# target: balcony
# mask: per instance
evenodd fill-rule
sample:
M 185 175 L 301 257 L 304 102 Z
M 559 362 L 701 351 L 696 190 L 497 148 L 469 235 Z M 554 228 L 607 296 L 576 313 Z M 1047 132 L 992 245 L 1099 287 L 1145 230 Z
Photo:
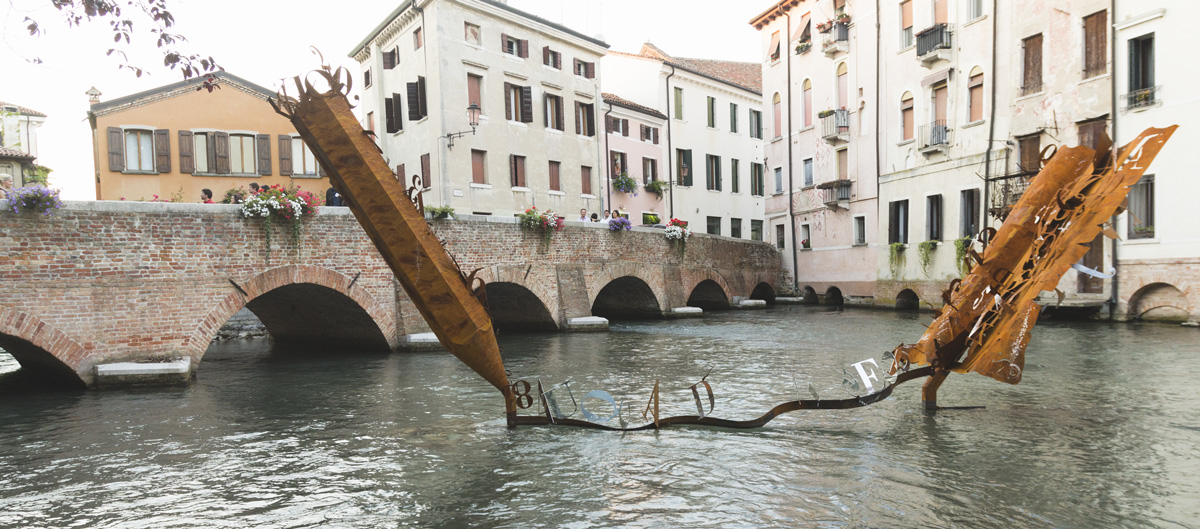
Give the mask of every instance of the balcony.
M 1026 174 L 1016 174 L 1018 175 L 1005 176 L 989 179 L 989 212 L 992 217 L 1002 220 L 1006 219 L 1013 207 L 1021 198 L 1032 180 L 1033 176 Z
M 848 51 L 848 43 L 849 39 L 848 32 L 848 24 L 840 22 L 834 22 L 831 28 L 827 31 L 822 33 L 822 50 L 826 56 L 832 57 L 839 53 Z
M 1125 110 L 1136 110 L 1161 105 L 1162 103 L 1159 93 L 1162 86 L 1156 86 L 1129 92 L 1121 97 L 1125 105 Z
M 824 205 L 831 209 L 848 209 L 851 196 L 852 180 L 836 180 L 823 183 L 817 186 L 821 191 L 822 201 Z
M 952 141 L 952 135 L 953 131 L 948 125 L 946 120 L 937 120 L 929 124 L 921 125 L 918 129 L 919 152 L 927 156 L 939 152 L 943 153 L 947 152 Z
M 922 31 L 916 36 L 917 44 L 917 57 L 924 67 L 929 67 L 939 60 L 949 60 L 951 56 L 951 40 L 952 32 L 948 24 L 941 23 Z
M 821 117 L 823 139 L 831 144 L 848 141 L 850 134 L 849 127 L 850 123 L 848 110 L 844 109 L 825 111 Z

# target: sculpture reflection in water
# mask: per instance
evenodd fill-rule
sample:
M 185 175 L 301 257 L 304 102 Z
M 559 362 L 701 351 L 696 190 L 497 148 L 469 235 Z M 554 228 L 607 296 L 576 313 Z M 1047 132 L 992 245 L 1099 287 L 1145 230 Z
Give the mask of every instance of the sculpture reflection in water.
M 1088 251 L 1088 244 L 1100 233 L 1115 239 L 1118 235 L 1107 222 L 1120 211 L 1130 186 L 1136 184 L 1176 127 L 1146 130 L 1131 143 L 1114 151 L 1107 137 L 1096 150 L 1080 146 L 1043 152 L 1043 167 L 998 229 L 987 228 L 975 238 L 983 252 L 971 250 L 966 258 L 970 271 L 962 280 L 954 280 L 942 295 L 944 305 L 915 344 L 902 344 L 882 357 L 889 366 L 882 381 L 874 358 L 853 364 L 854 372 L 844 371 L 843 386 L 851 397 L 822 400 L 809 384 L 811 398 L 781 403 L 757 418 L 740 421 L 711 417 L 717 399 L 707 375 L 690 388 L 698 411 L 695 415 L 661 417 L 659 383 L 656 379 L 641 415 L 643 425 L 627 425 L 626 408 L 605 391 L 593 390 L 577 400 L 568 381 L 549 388 L 522 380 L 510 383 L 485 305 L 483 282 L 472 274 L 464 274 L 424 220 L 419 181 L 406 191 L 388 167 L 370 133 L 362 129 L 347 98 L 352 76 L 344 69 L 325 68 L 295 79 L 296 96 L 287 95 L 286 87 L 269 103 L 292 122 L 439 340 L 446 348 L 503 394 L 508 425 L 564 425 L 624 431 L 655 429 L 678 424 L 755 429 L 781 414 L 799 410 L 843 409 L 867 406 L 887 398 L 899 384 L 928 377 L 921 392 L 925 408 L 936 408 L 936 392 L 949 373 L 975 372 L 1011 384 L 1020 383 L 1024 367 L 1024 352 L 1040 311 L 1038 293 L 1055 289 L 1059 279 Z M 586 409 L 589 398 L 609 404 L 613 412 L 603 417 Z M 519 415 L 518 409 L 538 409 L 536 414 Z M 312 85 L 313 75 L 324 91 Z

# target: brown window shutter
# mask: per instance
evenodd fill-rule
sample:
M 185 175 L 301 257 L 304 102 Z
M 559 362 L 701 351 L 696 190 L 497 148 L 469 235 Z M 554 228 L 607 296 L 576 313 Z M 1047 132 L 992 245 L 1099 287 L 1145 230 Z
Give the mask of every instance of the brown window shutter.
M 589 79 L 595 79 L 595 64 L 596 63 L 592 62 L 585 63 L 586 71 L 586 77 Z
M 565 129 L 564 123 L 563 108 L 562 99 L 557 97 L 556 101 L 556 105 L 557 111 L 555 125 L 556 130 L 561 131 Z
M 400 164 L 396 166 L 395 173 L 398 181 L 403 184 L 406 184 L 406 172 L 404 164 Z
M 551 161 L 549 164 L 549 182 L 551 190 L 561 191 L 560 172 L 559 173 L 560 166 L 560 162 Z
M 579 65 L 581 61 L 579 59 L 575 58 L 574 60 L 573 58 L 572 74 L 574 74 L 578 73 L 579 69 Z
M 521 122 L 529 123 L 533 123 L 532 100 L 532 90 L 530 86 L 520 87 L 521 93 Z
M 510 180 L 510 186 L 517 187 L 516 156 L 510 154 L 509 158 Z
M 260 175 L 267 176 L 272 175 L 271 152 L 271 138 L 269 134 L 258 134 L 256 137 L 256 144 L 258 172 Z
M 124 141 L 122 129 L 118 127 L 108 127 L 107 130 L 109 162 L 109 170 L 118 172 L 125 170 L 124 157 Z
M 512 106 L 511 92 L 514 88 L 514 86 L 506 82 L 504 86 L 505 114 L 507 120 L 512 120 L 513 117 L 512 112 L 513 111 Z
M 652 131 L 653 139 L 653 143 L 655 144 L 659 144 L 659 129 L 655 127 Z
M 430 154 L 426 153 L 421 156 L 420 160 L 421 168 L 422 184 L 424 188 L 430 188 L 432 187 L 430 163 Z
M 418 77 L 418 84 L 420 109 L 420 116 L 423 118 L 428 116 L 426 82 L 424 77 Z
M 230 161 L 229 157 L 230 147 L 230 138 L 228 133 L 219 131 L 213 133 L 215 166 L 217 174 L 230 174 Z
M 543 96 L 544 122 L 543 126 L 548 128 L 551 126 L 550 121 L 551 114 L 549 111 L 549 105 L 550 95 L 544 93 Z
M 584 194 L 591 194 L 591 167 L 582 166 L 581 169 L 581 181 L 582 185 L 581 192 Z
M 615 119 L 610 116 L 605 116 L 605 123 L 606 133 L 612 133 L 614 129 L 613 120 Z
M 179 148 L 179 162 L 181 174 L 194 174 L 194 140 L 192 131 L 178 130 Z
M 551 63 L 550 49 L 548 45 L 543 48 L 543 65 L 550 65 Z
M 394 118 L 394 124 L 397 131 L 403 130 L 403 115 L 402 106 L 403 98 L 401 94 L 393 93 L 391 98 L 393 106 Z
M 385 130 L 389 133 L 393 133 L 398 132 L 399 129 L 395 127 L 395 109 L 394 100 L 388 97 L 385 101 Z
M 159 173 L 171 173 L 170 144 L 169 129 L 158 129 L 154 131 L 154 144 L 156 163 L 156 171 Z
M 206 156 L 207 162 L 207 173 L 217 173 L 216 150 L 216 132 L 208 132 L 207 135 L 206 147 L 207 151 L 202 155 Z
M 622 135 L 626 137 L 628 137 L 629 133 L 629 123 L 627 119 L 623 119 L 621 120 L 622 124 Z
M 387 51 L 382 54 L 383 64 L 383 69 L 390 69 L 394 68 L 395 64 L 395 57 L 391 51 Z
M 507 53 L 509 36 L 502 33 L 501 36 L 501 49 L 502 53 Z
M 415 82 L 406 83 L 409 107 L 408 112 L 409 121 L 418 121 L 421 117 L 419 112 L 420 108 L 418 99 L 419 97 L 419 85 Z
M 517 42 L 519 43 L 518 47 L 519 57 L 524 58 L 528 58 L 529 51 L 528 48 L 528 40 L 521 40 Z
M 281 176 L 290 176 L 293 174 L 292 153 L 292 143 L 290 135 L 278 135 L 279 163 L 280 164 L 279 171 Z
M 583 107 L 585 116 L 584 116 L 586 123 L 586 132 L 587 136 L 595 136 L 594 109 L 593 105 L 584 105 Z
M 575 126 L 575 132 L 577 135 L 582 134 L 581 111 L 580 112 L 581 105 L 577 100 L 574 104 Z

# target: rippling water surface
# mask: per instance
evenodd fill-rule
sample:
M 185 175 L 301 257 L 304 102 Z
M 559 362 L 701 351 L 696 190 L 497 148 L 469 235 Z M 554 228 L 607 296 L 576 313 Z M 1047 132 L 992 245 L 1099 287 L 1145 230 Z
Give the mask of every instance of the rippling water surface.
M 344 350 L 315 355 L 273 349 L 265 339 L 230 342 L 210 347 L 190 388 L 94 392 L 8 392 L 0 395 L 0 527 L 570 527 L 1200 527 L 1200 510 L 1200 330 L 1170 326 L 1043 323 L 1036 329 L 1021 386 L 1009 386 L 975 375 L 952 375 L 939 394 L 942 405 L 984 405 L 984 410 L 919 411 L 919 384 L 904 385 L 884 403 L 858 410 L 792 413 L 755 432 L 688 428 L 623 434 L 558 428 L 505 429 L 500 395 L 449 354 L 366 355 Z M 569 376 L 576 394 L 605 388 L 639 414 L 656 377 L 661 379 L 663 414 L 695 413 L 688 386 L 709 371 L 717 395 L 716 416 L 747 419 L 780 402 L 806 396 L 809 383 L 823 396 L 839 397 L 842 368 L 917 337 L 927 316 L 795 307 L 708 315 L 702 320 L 616 324 L 608 334 L 505 335 L 506 364 L 516 377 L 558 382 Z M 10 357 L 0 354 L 0 373 L 16 368 Z M 0 384 L 17 385 L 20 372 L 0 376 Z M 604 412 L 608 406 L 589 398 L 588 407 Z

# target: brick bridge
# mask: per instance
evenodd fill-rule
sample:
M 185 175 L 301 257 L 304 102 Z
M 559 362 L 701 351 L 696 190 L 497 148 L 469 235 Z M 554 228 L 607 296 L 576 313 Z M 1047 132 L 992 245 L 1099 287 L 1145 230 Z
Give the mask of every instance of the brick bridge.
M 26 369 L 56 376 L 74 384 L 93 385 L 96 364 L 188 359 L 193 373 L 219 328 L 244 306 L 254 312 L 277 342 L 386 350 L 396 348 L 407 334 L 427 332 L 428 328 L 352 215 L 344 208 L 325 208 L 305 225 L 296 246 L 286 225 L 274 227 L 273 251 L 267 255 L 262 221 L 241 218 L 237 206 L 219 205 L 109 202 L 74 202 L 51 217 L 0 212 L 0 345 Z M 479 268 L 498 329 L 561 330 L 569 318 L 597 315 L 613 318 L 660 318 L 676 307 L 727 308 L 739 298 L 773 299 L 780 266 L 777 251 L 766 243 L 695 234 L 682 252 L 652 228 L 614 234 L 596 225 L 572 224 L 549 240 L 521 230 L 513 218 L 467 217 L 433 222 L 433 227 L 466 271 Z

